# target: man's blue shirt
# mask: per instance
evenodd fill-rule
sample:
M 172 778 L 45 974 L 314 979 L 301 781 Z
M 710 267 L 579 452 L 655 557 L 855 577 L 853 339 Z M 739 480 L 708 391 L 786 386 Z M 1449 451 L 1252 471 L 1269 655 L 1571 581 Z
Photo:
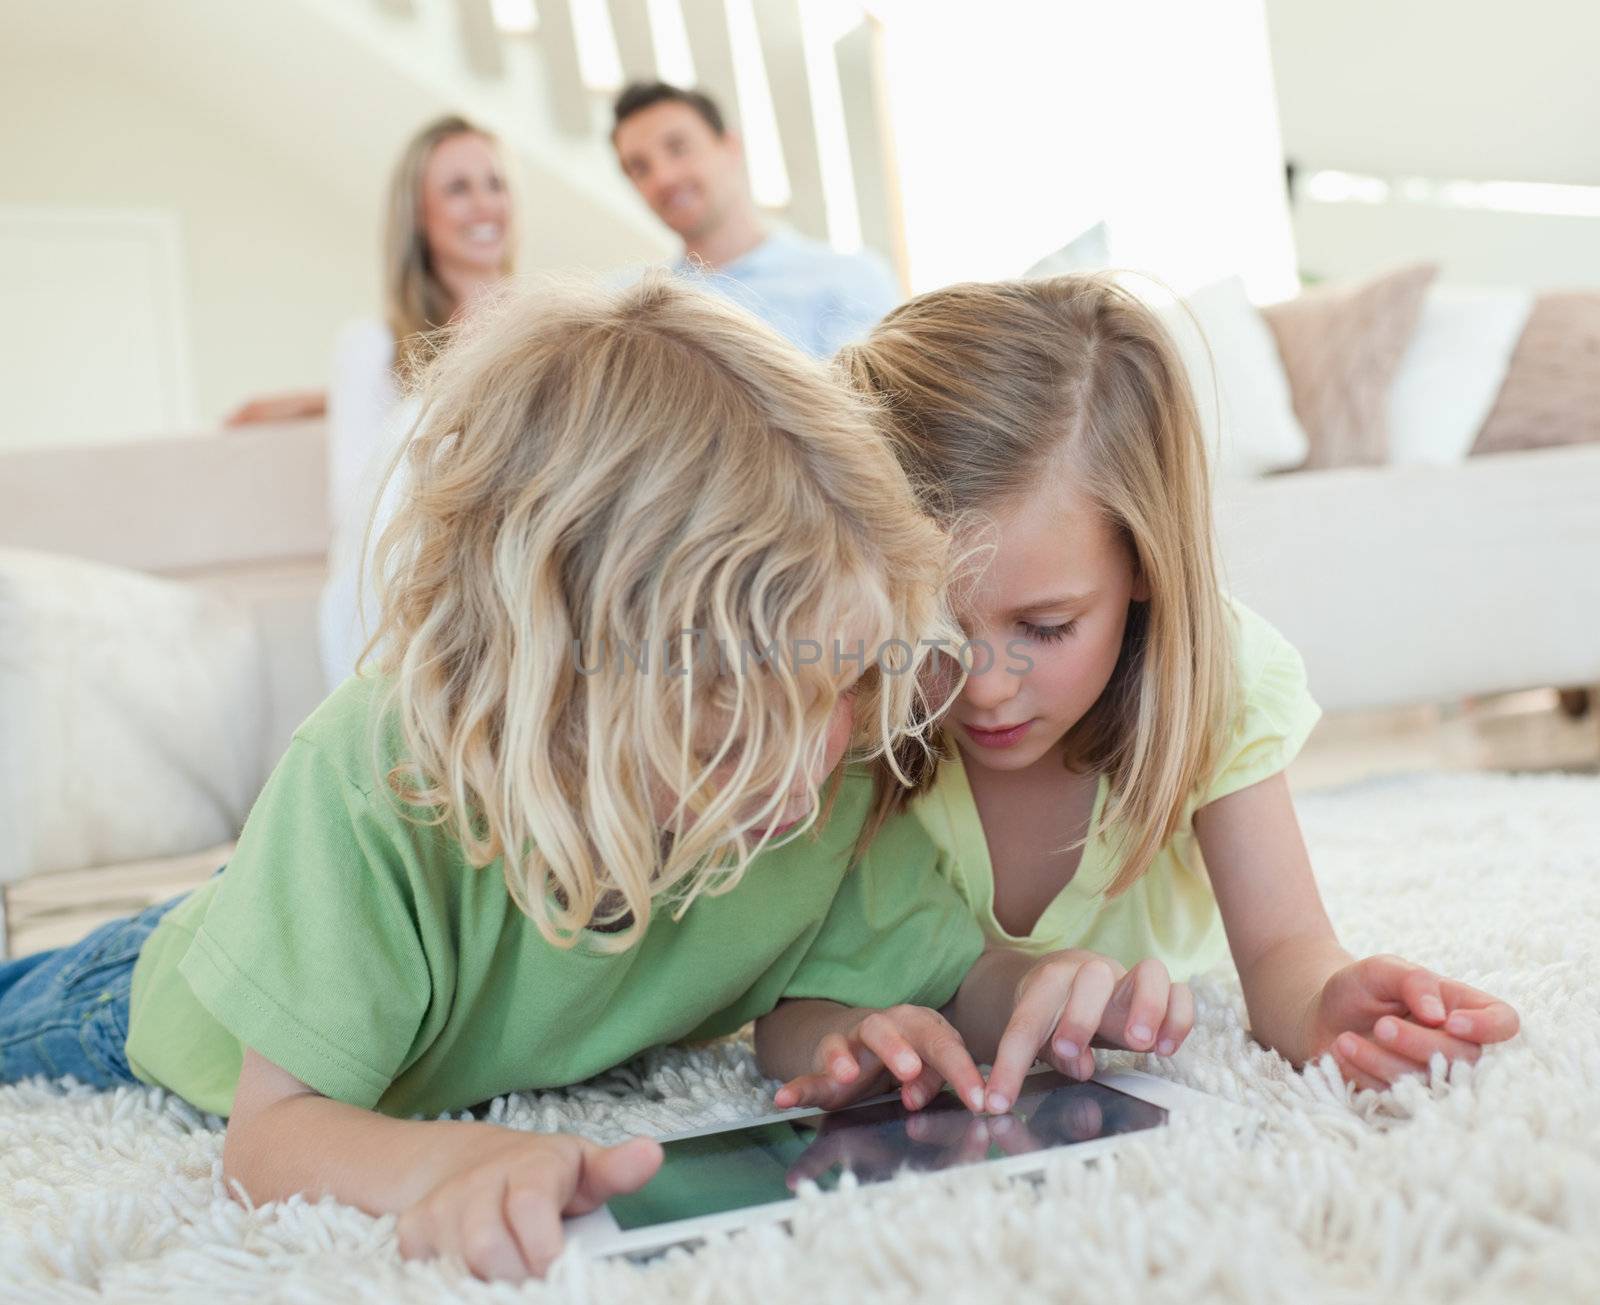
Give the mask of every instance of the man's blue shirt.
M 842 345 L 862 338 L 902 297 L 891 273 L 881 259 L 871 253 L 845 254 L 788 230 L 776 230 L 751 252 L 715 270 L 680 257 L 674 268 L 757 315 L 813 357 L 828 358 Z

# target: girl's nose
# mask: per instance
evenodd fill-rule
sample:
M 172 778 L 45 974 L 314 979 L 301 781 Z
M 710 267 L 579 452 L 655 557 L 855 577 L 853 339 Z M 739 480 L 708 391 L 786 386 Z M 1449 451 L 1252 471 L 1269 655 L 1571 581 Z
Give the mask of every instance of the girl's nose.
M 981 653 L 975 658 L 960 697 L 969 707 L 982 711 L 991 711 L 1007 703 L 1017 694 L 1022 678 L 997 659 L 985 659 Z

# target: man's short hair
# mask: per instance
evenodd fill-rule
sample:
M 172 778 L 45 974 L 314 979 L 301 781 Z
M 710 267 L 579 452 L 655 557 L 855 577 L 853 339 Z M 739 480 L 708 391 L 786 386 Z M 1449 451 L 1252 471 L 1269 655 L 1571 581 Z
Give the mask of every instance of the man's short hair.
M 660 103 L 682 103 L 697 112 L 717 136 L 725 135 L 726 125 L 722 112 L 714 100 L 699 90 L 681 88 L 662 81 L 629 83 L 619 94 L 613 105 L 614 119 L 612 138 L 625 120 L 635 114 Z

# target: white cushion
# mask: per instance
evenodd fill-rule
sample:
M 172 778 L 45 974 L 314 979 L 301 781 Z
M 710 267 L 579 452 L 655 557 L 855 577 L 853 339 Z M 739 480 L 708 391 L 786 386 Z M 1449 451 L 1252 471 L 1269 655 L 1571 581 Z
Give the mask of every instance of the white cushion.
M 1044 279 L 1069 274 L 1102 271 L 1110 268 L 1109 231 L 1106 222 L 1100 221 L 1085 229 L 1066 244 L 1033 264 L 1023 274 L 1023 279 Z
M 1405 465 L 1450 465 L 1465 460 L 1495 401 L 1532 307 L 1532 293 L 1520 289 L 1435 286 L 1427 294 L 1415 333 L 1395 375 L 1388 401 L 1390 463 Z
M 1196 290 L 1184 303 L 1155 304 L 1155 309 L 1174 338 L 1191 382 L 1203 432 L 1219 478 L 1233 479 L 1295 468 L 1305 461 L 1309 447 L 1305 431 L 1295 416 L 1288 381 L 1271 331 L 1246 294 L 1242 279 L 1236 276 Z
M 38 873 L 191 852 L 235 837 L 261 782 L 265 705 L 265 672 L 253 619 L 229 600 L 176 582 L 58 555 L 0 548 L 0 831 L 0 884 Z

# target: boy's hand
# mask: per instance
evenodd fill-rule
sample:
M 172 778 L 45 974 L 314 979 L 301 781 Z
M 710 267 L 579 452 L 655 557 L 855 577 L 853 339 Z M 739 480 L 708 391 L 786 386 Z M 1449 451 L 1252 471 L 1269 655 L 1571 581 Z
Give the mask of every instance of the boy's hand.
M 419 1200 L 400 1213 L 397 1230 L 400 1253 L 405 1259 L 458 1256 L 478 1278 L 517 1281 L 543 1275 L 563 1247 L 562 1216 L 590 1212 L 613 1196 L 637 1190 L 655 1174 L 662 1161 L 661 1147 L 651 1139 L 635 1139 L 610 1149 L 567 1134 L 527 1134 L 505 1129 L 473 1133 L 466 1146 L 452 1156 L 448 1172 Z
M 829 1032 L 819 1040 L 811 1073 L 789 1080 L 777 1092 L 774 1103 L 780 1110 L 804 1106 L 835 1109 L 874 1094 L 898 1081 L 904 1105 L 914 1111 L 925 1107 L 946 1080 L 970 1109 L 980 1112 L 984 1099 L 983 1078 L 959 1034 L 939 1012 L 925 1007 L 902 1005 L 887 1009 L 852 1013 L 859 1017 L 843 1032 Z
M 1477 1061 L 1483 1045 L 1511 1038 L 1520 1028 L 1516 1012 L 1506 1003 L 1465 985 L 1436 975 L 1397 956 L 1382 954 L 1361 959 L 1334 972 L 1325 982 L 1307 1015 L 1306 1042 L 1311 1060 L 1331 1051 L 1343 1077 L 1358 1087 L 1382 1091 L 1407 1074 L 1426 1074 L 1430 1056 L 1439 1051 L 1449 1060 Z
M 1095 1073 L 1091 1041 L 1098 1036 L 1101 1045 L 1173 1055 L 1192 1029 L 1195 1015 L 1192 993 L 1185 983 L 1172 984 L 1163 962 L 1150 957 L 1128 971 L 1112 958 L 1084 950 L 1072 949 L 1048 954 L 1031 966 L 1018 983 L 1013 1013 L 1002 1036 L 988 1081 L 987 1109 L 996 1114 L 1006 1113 L 1017 1100 L 1026 1074 L 1041 1057 L 1062 1073 L 1085 1081 Z

